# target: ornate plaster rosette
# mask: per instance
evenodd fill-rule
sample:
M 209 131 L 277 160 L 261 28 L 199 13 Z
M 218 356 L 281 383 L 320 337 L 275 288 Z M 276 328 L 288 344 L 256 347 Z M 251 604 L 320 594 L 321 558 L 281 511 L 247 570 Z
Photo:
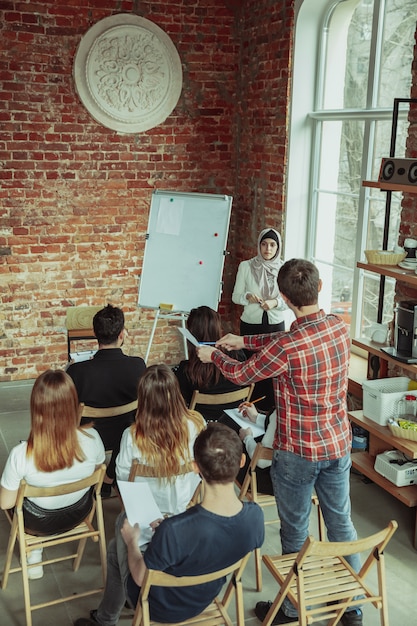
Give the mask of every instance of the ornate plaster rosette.
M 94 25 L 84 36 L 79 45 L 74 59 L 73 74 L 77 91 L 82 102 L 94 119 L 102 125 L 122 133 L 135 133 L 148 130 L 163 122 L 174 109 L 180 97 L 182 86 L 182 70 L 180 58 L 174 45 L 166 33 L 154 23 L 144 18 L 131 14 L 118 14 L 103 19 Z

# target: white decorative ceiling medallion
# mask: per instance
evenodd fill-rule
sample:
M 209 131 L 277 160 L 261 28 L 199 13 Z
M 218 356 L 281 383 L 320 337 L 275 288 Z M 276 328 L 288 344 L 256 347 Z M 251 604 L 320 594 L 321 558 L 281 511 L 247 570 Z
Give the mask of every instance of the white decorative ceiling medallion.
M 95 24 L 84 36 L 79 44 L 75 57 L 73 71 L 76 87 L 81 101 L 96 121 L 109 128 L 124 133 L 134 133 L 146 131 L 163 122 L 174 109 L 180 97 L 182 86 L 182 68 L 178 52 L 168 35 L 154 23 L 144 18 L 131 14 L 117 14 L 104 19 Z

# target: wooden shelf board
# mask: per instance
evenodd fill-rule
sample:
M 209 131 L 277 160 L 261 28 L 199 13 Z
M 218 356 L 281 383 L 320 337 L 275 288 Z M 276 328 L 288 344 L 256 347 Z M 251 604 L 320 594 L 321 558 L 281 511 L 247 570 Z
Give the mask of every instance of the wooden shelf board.
M 352 421 L 380 439 L 413 459 L 417 459 L 417 442 L 393 436 L 388 427 L 378 424 L 372 420 L 364 416 L 362 410 L 351 411 L 347 414 Z
M 382 191 L 389 191 L 410 193 L 417 194 L 417 185 L 413 185 L 411 184 L 407 185 L 395 183 L 376 181 L 367 181 L 362 181 L 362 186 L 372 188 L 376 188 Z
M 373 469 L 374 460 L 367 452 L 357 452 L 351 455 L 352 461 L 352 466 L 357 470 L 369 478 L 375 483 L 409 507 L 417 506 L 417 485 L 411 485 L 404 487 L 398 487 Z
M 389 265 L 375 264 L 363 262 L 358 262 L 357 267 L 364 270 L 381 275 L 387 276 L 404 283 L 417 287 L 417 276 L 414 270 L 407 270 L 403 269 L 398 266 L 394 265 Z
M 365 350 L 371 354 L 375 355 L 388 362 L 396 365 L 402 369 L 416 375 L 417 373 L 417 365 L 413 364 L 405 363 L 394 358 L 389 355 L 381 350 L 381 344 L 374 343 L 368 338 L 362 337 L 364 338 L 356 338 L 352 339 L 352 344 L 356 346 Z M 384 344 L 387 346 L 389 344 Z

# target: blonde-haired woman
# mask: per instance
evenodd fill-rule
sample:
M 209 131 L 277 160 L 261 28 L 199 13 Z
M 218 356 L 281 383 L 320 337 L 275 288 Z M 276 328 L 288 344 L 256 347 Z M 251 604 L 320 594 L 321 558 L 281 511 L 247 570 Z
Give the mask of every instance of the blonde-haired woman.
M 98 465 L 105 461 L 105 452 L 100 436 L 93 428 L 80 427 L 80 413 L 77 393 L 72 379 L 62 370 L 47 370 L 36 379 L 32 390 L 30 403 L 31 419 L 31 430 L 27 441 L 22 441 L 10 451 L 1 479 L 0 500 L 0 509 L 9 509 L 15 506 L 20 481 L 24 479 L 31 485 L 42 487 L 54 486 L 76 481 L 90 476 Z M 88 514 L 93 504 L 92 495 L 88 489 L 71 494 L 25 500 L 24 507 L 25 526 L 33 534 L 52 534 L 72 528 Z M 27 562 L 34 563 L 42 561 L 42 550 L 33 550 Z M 42 566 L 29 569 L 29 578 L 40 578 L 43 574 Z
M 134 424 L 124 431 L 121 442 L 120 451 L 116 461 L 116 476 L 119 481 L 127 481 L 133 459 L 154 469 L 158 478 L 139 478 L 149 484 L 156 502 L 162 513 L 170 515 L 183 512 L 191 499 L 201 479 L 192 471 L 182 474 L 184 464 L 188 464 L 193 458 L 193 445 L 198 433 L 206 427 L 205 421 L 199 412 L 188 410 L 183 399 L 176 376 L 166 364 L 149 366 L 140 379 L 138 386 L 138 407 Z

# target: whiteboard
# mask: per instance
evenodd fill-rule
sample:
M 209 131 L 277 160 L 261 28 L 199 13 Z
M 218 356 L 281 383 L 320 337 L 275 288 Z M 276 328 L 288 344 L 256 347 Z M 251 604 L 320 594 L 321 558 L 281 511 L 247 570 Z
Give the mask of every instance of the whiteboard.
M 138 303 L 140 307 L 162 309 L 188 313 L 193 308 L 205 305 L 217 310 L 222 290 L 222 277 L 231 210 L 232 197 L 225 195 L 175 192 L 156 190 L 152 195 L 148 227 L 146 238 L 142 273 L 140 277 Z

